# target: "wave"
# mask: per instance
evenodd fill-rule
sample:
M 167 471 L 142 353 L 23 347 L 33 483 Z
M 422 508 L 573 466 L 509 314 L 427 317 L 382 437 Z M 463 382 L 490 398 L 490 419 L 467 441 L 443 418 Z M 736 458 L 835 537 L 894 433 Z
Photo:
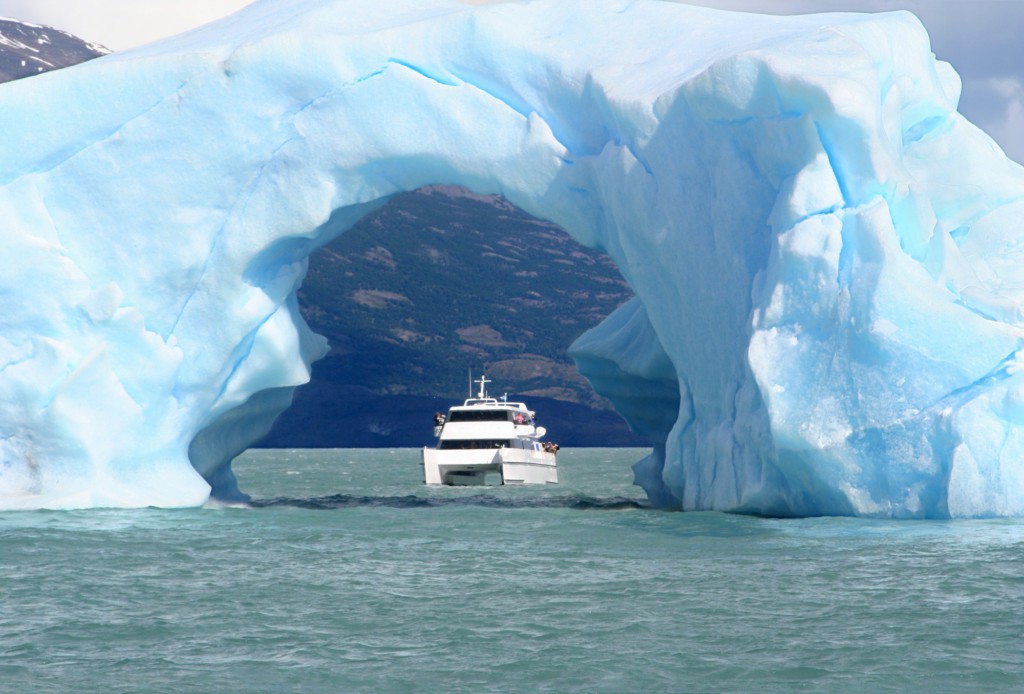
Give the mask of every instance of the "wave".
M 318 510 L 326 510 L 359 507 L 425 508 L 461 506 L 475 506 L 500 509 L 541 508 L 562 508 L 587 511 L 655 510 L 657 509 L 647 501 L 622 497 L 596 498 L 585 496 L 550 496 L 520 499 L 504 498 L 488 495 L 440 498 L 413 495 L 395 496 L 379 496 L 335 494 L 327 496 L 302 498 L 278 497 L 250 500 L 249 505 L 255 508 L 262 508 L 286 506 Z

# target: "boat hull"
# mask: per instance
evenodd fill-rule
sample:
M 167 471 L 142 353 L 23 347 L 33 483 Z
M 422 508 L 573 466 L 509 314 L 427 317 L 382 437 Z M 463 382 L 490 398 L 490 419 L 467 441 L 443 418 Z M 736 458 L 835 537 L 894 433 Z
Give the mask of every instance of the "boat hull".
M 499 473 L 503 485 L 557 484 L 558 479 L 555 455 L 551 452 L 509 448 L 465 450 L 444 450 L 432 448 L 423 448 L 422 455 L 425 483 L 435 485 L 461 486 L 486 484 L 487 474 Z

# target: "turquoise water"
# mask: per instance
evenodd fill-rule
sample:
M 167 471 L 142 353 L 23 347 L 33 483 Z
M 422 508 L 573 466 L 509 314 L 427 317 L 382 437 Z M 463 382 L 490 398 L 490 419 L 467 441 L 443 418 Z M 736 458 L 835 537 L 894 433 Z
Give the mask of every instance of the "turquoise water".
M 252 451 L 235 463 L 241 485 L 257 499 L 252 508 L 0 513 L 0 690 L 7 692 L 126 691 L 547 692 L 788 691 L 1018 691 L 1024 688 L 1024 524 L 1019 520 L 952 522 L 887 522 L 846 519 L 771 520 L 706 513 L 683 514 L 648 509 L 631 481 L 629 467 L 644 451 L 576 448 L 559 453 L 561 485 L 543 488 L 424 488 L 415 450 Z

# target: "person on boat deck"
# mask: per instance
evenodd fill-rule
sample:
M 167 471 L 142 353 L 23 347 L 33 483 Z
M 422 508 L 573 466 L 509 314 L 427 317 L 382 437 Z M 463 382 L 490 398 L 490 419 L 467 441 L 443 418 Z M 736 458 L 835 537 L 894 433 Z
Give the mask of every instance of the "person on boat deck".
M 521 413 L 516 413 L 514 418 L 515 424 L 519 425 L 524 424 L 525 424 L 525 418 L 523 414 Z
M 434 426 L 443 426 L 445 419 L 444 415 L 440 412 L 435 412 L 434 419 Z

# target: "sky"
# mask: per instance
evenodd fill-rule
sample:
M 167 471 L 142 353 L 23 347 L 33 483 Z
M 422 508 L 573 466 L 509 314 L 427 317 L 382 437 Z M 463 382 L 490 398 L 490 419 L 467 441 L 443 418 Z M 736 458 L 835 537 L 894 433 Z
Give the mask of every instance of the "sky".
M 881 11 L 904 9 L 914 12 L 928 29 L 936 56 L 953 64 L 964 82 L 960 111 L 992 136 L 1014 160 L 1024 163 L 1024 42 L 1018 37 L 1024 25 L 1024 0 L 688 0 L 692 4 L 731 10 L 779 14 L 831 11 Z M 114 50 L 123 50 L 187 30 L 233 12 L 248 4 L 251 0 L 0 0 L 0 16 L 56 27 Z M 472 5 L 503 0 L 462 0 Z

